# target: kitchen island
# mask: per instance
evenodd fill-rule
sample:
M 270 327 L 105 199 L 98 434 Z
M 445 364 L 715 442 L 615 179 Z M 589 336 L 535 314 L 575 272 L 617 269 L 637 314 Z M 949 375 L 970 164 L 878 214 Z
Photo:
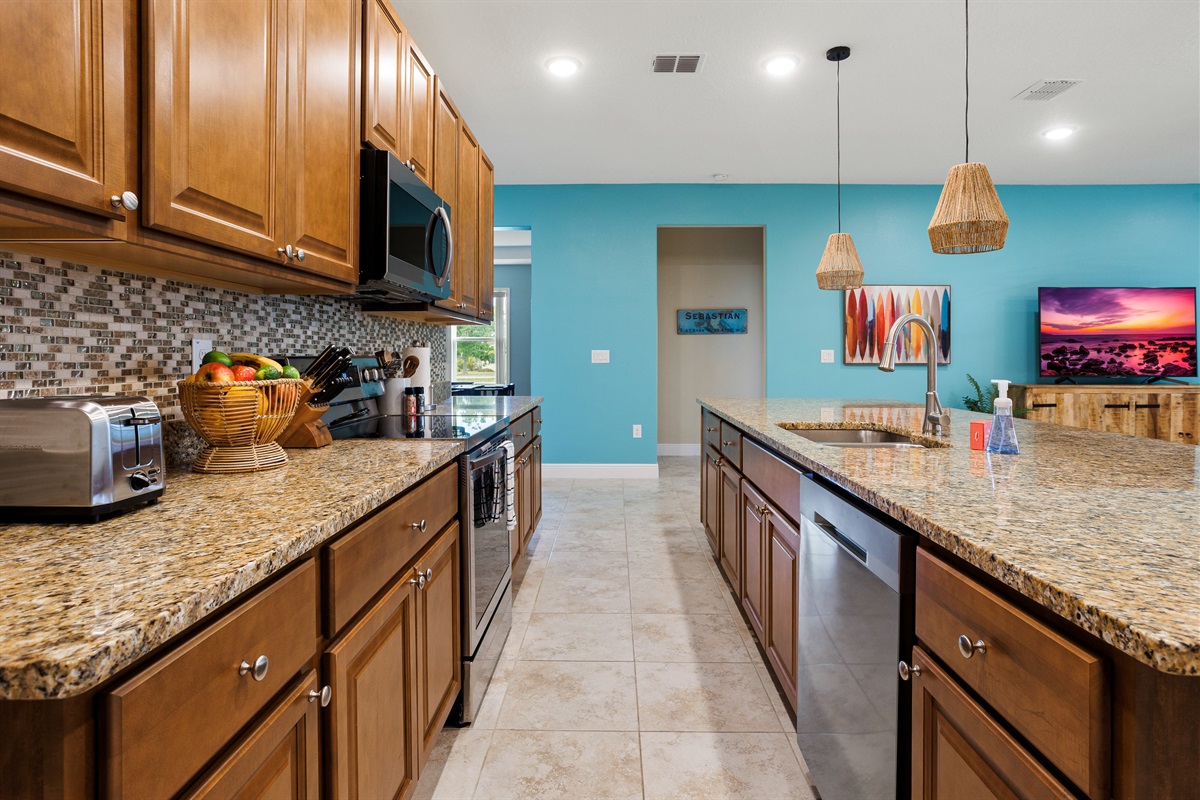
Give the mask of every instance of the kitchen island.
M 751 542 L 748 515 L 725 513 L 729 498 L 765 497 L 772 503 L 750 507 L 784 514 L 800 527 L 794 498 L 769 486 L 779 472 L 753 477 L 764 452 L 786 469 L 815 475 L 917 534 L 915 649 L 908 661 L 923 678 L 913 680 L 913 790 L 929 790 L 939 739 L 922 740 L 937 704 L 923 693 L 948 664 L 997 730 L 1025 741 L 1016 760 L 1037 775 L 1038 787 L 1070 785 L 1088 797 L 1184 797 L 1184 787 L 1195 786 L 1200 739 L 1193 721 L 1200 712 L 1200 455 L 1195 447 L 1016 420 L 1020 456 L 991 455 L 969 448 L 969 423 L 990 417 L 953 409 L 947 436 L 927 442 L 919 435 L 923 408 L 888 401 L 702 399 L 706 466 L 720 466 L 715 486 L 723 493 L 713 547 L 735 593 L 746 596 L 746 581 L 771 574 L 770 547 Z M 805 428 L 865 428 L 896 432 L 932 447 L 848 448 L 816 443 L 798 434 Z M 1005 620 L 977 618 L 984 640 L 1012 632 L 1021 645 L 1043 642 L 1058 648 L 1061 664 L 1043 652 L 1020 652 L 1016 642 L 985 644 L 987 656 L 972 653 L 971 613 L 990 603 Z M 1076 681 L 1082 710 L 1064 702 L 1065 722 L 1041 704 L 1042 697 L 1071 696 L 1065 688 L 1051 688 L 1056 670 Z M 952 625 L 969 645 L 925 641 L 947 632 Z M 995 755 L 974 741 L 976 764 Z M 1062 741 L 1072 741 L 1073 752 L 1058 756 Z M 773 640 L 768 622 L 764 650 L 770 654 Z M 725 532 L 744 538 L 730 547 Z

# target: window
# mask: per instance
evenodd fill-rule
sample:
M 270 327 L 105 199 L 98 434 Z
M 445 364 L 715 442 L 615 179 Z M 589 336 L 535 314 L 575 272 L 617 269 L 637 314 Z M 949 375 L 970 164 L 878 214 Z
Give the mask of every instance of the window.
M 452 381 L 491 384 L 507 384 L 509 380 L 509 316 L 508 289 L 497 288 L 494 295 L 494 319 L 492 324 L 451 326 L 451 346 L 454 355 Z

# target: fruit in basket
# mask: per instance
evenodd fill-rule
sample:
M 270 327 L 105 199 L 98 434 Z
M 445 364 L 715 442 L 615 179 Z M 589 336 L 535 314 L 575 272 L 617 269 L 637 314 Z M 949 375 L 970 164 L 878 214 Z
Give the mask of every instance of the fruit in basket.
M 218 350 L 212 350 L 203 356 L 202 360 L 202 364 L 217 363 L 221 364 L 227 367 L 232 367 L 234 363 L 230 356 L 223 352 Z
M 237 381 L 251 381 L 255 380 L 256 369 L 251 366 L 238 364 L 232 367 L 232 371 Z
M 283 371 L 283 366 L 278 362 L 269 358 L 250 353 L 233 353 L 229 355 L 234 365 L 245 365 L 254 367 L 256 371 L 264 367 L 270 366 L 277 370 L 281 375 Z
M 299 371 L 295 366 L 290 365 L 283 367 L 282 373 L 282 377 L 286 379 L 299 379 L 301 376 Z
M 231 368 L 218 362 L 209 362 L 201 367 L 195 374 L 195 381 L 200 382 L 231 382 L 235 380 L 234 372 Z
M 254 380 L 275 380 L 280 378 L 282 374 L 282 370 L 276 367 L 269 365 L 264 365 L 257 370 L 254 375 Z

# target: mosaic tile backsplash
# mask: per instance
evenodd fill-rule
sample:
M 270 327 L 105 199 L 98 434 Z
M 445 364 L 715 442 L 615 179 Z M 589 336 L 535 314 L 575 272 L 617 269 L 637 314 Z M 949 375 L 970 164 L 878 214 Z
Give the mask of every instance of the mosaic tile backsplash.
M 168 419 L 181 419 L 174 383 L 191 372 L 191 339 L 211 339 L 217 349 L 265 354 L 315 354 L 329 344 L 349 345 L 364 356 L 380 349 L 395 350 L 414 341 L 430 341 L 432 377 L 435 384 L 450 380 L 445 328 L 362 313 L 353 302 L 321 296 L 257 295 L 16 253 L 0 252 L 0 398 L 71 394 L 142 394 L 154 400 Z

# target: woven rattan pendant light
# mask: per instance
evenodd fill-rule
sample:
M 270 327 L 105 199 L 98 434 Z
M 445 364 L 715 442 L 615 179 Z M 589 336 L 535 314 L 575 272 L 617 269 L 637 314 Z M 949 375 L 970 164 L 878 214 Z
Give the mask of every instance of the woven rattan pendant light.
M 964 125 L 966 136 L 966 162 L 951 168 L 928 229 L 932 249 L 936 254 L 967 254 L 993 251 L 1003 248 L 1009 224 L 1009 220 L 1002 206 L 989 172 L 984 164 L 969 161 L 969 0 L 964 0 L 965 60 L 965 76 L 966 96 L 964 108 Z
M 818 288 L 828 290 L 841 290 L 858 288 L 862 286 L 864 271 L 851 236 L 841 231 L 840 184 L 840 63 L 850 56 L 850 48 L 845 46 L 839 46 L 827 50 L 827 59 L 837 63 L 837 134 L 838 151 L 837 162 L 838 167 L 837 182 L 838 232 L 830 236 L 816 272 Z

